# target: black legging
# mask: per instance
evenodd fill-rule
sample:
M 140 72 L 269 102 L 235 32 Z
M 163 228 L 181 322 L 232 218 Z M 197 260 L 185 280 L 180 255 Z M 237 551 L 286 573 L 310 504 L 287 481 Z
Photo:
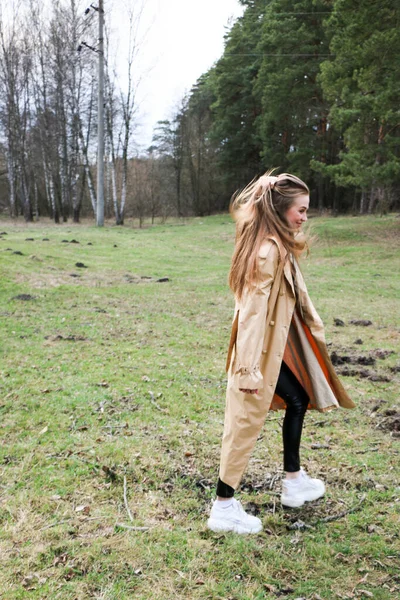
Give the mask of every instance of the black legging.
M 282 363 L 275 391 L 284 401 L 286 405 L 285 415 L 282 428 L 284 456 L 284 470 L 287 472 L 296 472 L 300 470 L 300 459 L 299 452 L 303 423 L 305 414 L 309 401 L 309 397 L 292 372 L 283 361 Z M 227 498 L 234 496 L 234 489 L 219 479 L 217 486 L 217 496 Z
M 284 470 L 287 472 L 296 472 L 300 470 L 300 461 L 299 450 L 303 424 L 305 414 L 309 401 L 309 397 L 295 376 L 286 364 L 282 362 L 281 368 L 275 392 L 283 399 L 286 404 L 286 410 L 282 428 L 284 455 Z

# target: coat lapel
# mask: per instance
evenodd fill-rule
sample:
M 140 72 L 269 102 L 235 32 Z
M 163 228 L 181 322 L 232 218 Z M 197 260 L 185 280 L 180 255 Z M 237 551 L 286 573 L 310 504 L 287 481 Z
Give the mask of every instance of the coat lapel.
M 289 260 L 287 252 L 283 245 L 277 237 L 272 235 L 268 238 L 272 240 L 278 245 L 280 256 L 280 260 L 284 262 L 284 275 L 292 291 L 293 296 L 295 296 L 295 292 L 292 274 Z
M 284 268 L 284 273 L 286 280 L 290 286 L 291 290 L 292 290 L 293 296 L 295 296 L 295 292 L 293 280 L 292 273 L 290 265 L 290 261 L 287 257 L 286 260 Z

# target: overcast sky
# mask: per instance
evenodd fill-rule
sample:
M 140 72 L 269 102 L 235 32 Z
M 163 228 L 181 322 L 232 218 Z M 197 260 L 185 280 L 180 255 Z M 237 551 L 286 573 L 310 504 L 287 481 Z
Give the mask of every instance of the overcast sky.
M 105 20 L 109 30 L 112 49 L 111 55 L 116 54 L 116 63 L 122 88 L 126 79 L 126 66 L 128 31 L 128 11 L 130 7 L 137 16 L 140 6 L 143 6 L 137 34 L 140 50 L 134 65 L 135 79 L 140 79 L 137 98 L 139 109 L 138 127 L 135 132 L 135 142 L 140 149 L 146 149 L 151 143 L 153 128 L 157 121 L 171 117 L 179 102 L 190 89 L 202 73 L 206 72 L 222 54 L 224 46 L 224 36 L 227 27 L 244 12 L 238 0 L 104 0 Z M 0 0 L 0 7 L 4 20 L 11 20 L 11 15 L 20 13 L 29 8 L 28 0 Z M 98 6 L 98 0 L 77 0 L 76 6 L 83 19 L 97 19 L 96 14 L 92 9 L 88 16 L 84 16 L 85 9 L 91 5 Z M 41 0 L 45 15 L 49 14 L 53 0 Z M 98 41 L 84 38 L 86 42 L 96 45 Z M 62 5 L 67 6 L 71 0 L 61 0 Z
M 243 13 L 243 9 L 237 0 L 145 0 L 145 8 L 140 22 L 139 37 L 145 36 L 145 42 L 141 45 L 143 49 L 138 58 L 137 72 L 143 75 L 138 94 L 140 106 L 140 127 L 135 133 L 136 141 L 142 149 L 150 145 L 153 127 L 157 121 L 170 117 L 180 100 L 196 81 L 201 74 L 208 70 L 221 55 L 223 51 L 226 26 Z M 110 7 L 118 20 L 114 21 L 113 28 L 120 38 L 120 49 L 118 54 L 122 60 L 124 53 L 124 35 L 125 25 L 121 11 L 121 1 L 115 0 Z M 121 61 L 121 73 L 124 68 Z

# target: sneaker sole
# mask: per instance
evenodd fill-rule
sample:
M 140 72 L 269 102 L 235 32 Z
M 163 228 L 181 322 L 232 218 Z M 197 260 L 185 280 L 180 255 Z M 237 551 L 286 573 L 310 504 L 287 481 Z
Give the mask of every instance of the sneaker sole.
M 220 523 L 221 522 L 210 518 L 207 522 L 207 525 L 209 529 L 216 533 L 223 532 L 231 532 L 236 533 L 241 535 L 250 534 L 254 534 L 258 533 L 262 531 L 262 524 L 255 526 L 250 529 L 244 528 L 238 524 L 228 524 L 225 526 Z
M 320 493 L 314 497 L 295 503 L 291 503 L 286 501 L 282 496 L 281 498 L 281 502 L 282 506 L 289 508 L 298 508 L 302 507 L 305 503 L 312 502 L 323 497 L 325 493 L 325 491 L 322 493 Z

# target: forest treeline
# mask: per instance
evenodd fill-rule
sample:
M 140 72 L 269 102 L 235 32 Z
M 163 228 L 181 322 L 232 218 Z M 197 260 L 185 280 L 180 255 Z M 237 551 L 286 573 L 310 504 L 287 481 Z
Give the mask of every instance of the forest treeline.
M 232 193 L 271 167 L 297 174 L 310 185 L 312 206 L 321 211 L 361 213 L 397 209 L 400 205 L 400 7 L 397 0 L 240 0 L 245 12 L 226 33 L 224 53 L 210 70 L 202 75 L 177 108 L 172 119 L 158 122 L 150 148 L 138 157 L 132 144 L 135 109 L 134 91 L 130 82 L 126 93 L 119 92 L 109 70 L 106 79 L 106 212 L 122 224 L 125 216 L 143 217 L 202 215 L 227 209 Z M 0 175 L 0 198 L 13 215 L 23 212 L 27 220 L 36 214 L 49 214 L 56 219 L 92 215 L 96 202 L 95 182 L 96 114 L 94 99 L 96 91 L 95 56 L 76 52 L 82 20 L 77 14 L 74 0 L 53 5 L 69 15 L 62 29 L 31 18 L 29 28 L 36 27 L 35 42 L 18 32 L 13 39 L 1 29 L 0 68 L 0 122 L 1 126 Z

